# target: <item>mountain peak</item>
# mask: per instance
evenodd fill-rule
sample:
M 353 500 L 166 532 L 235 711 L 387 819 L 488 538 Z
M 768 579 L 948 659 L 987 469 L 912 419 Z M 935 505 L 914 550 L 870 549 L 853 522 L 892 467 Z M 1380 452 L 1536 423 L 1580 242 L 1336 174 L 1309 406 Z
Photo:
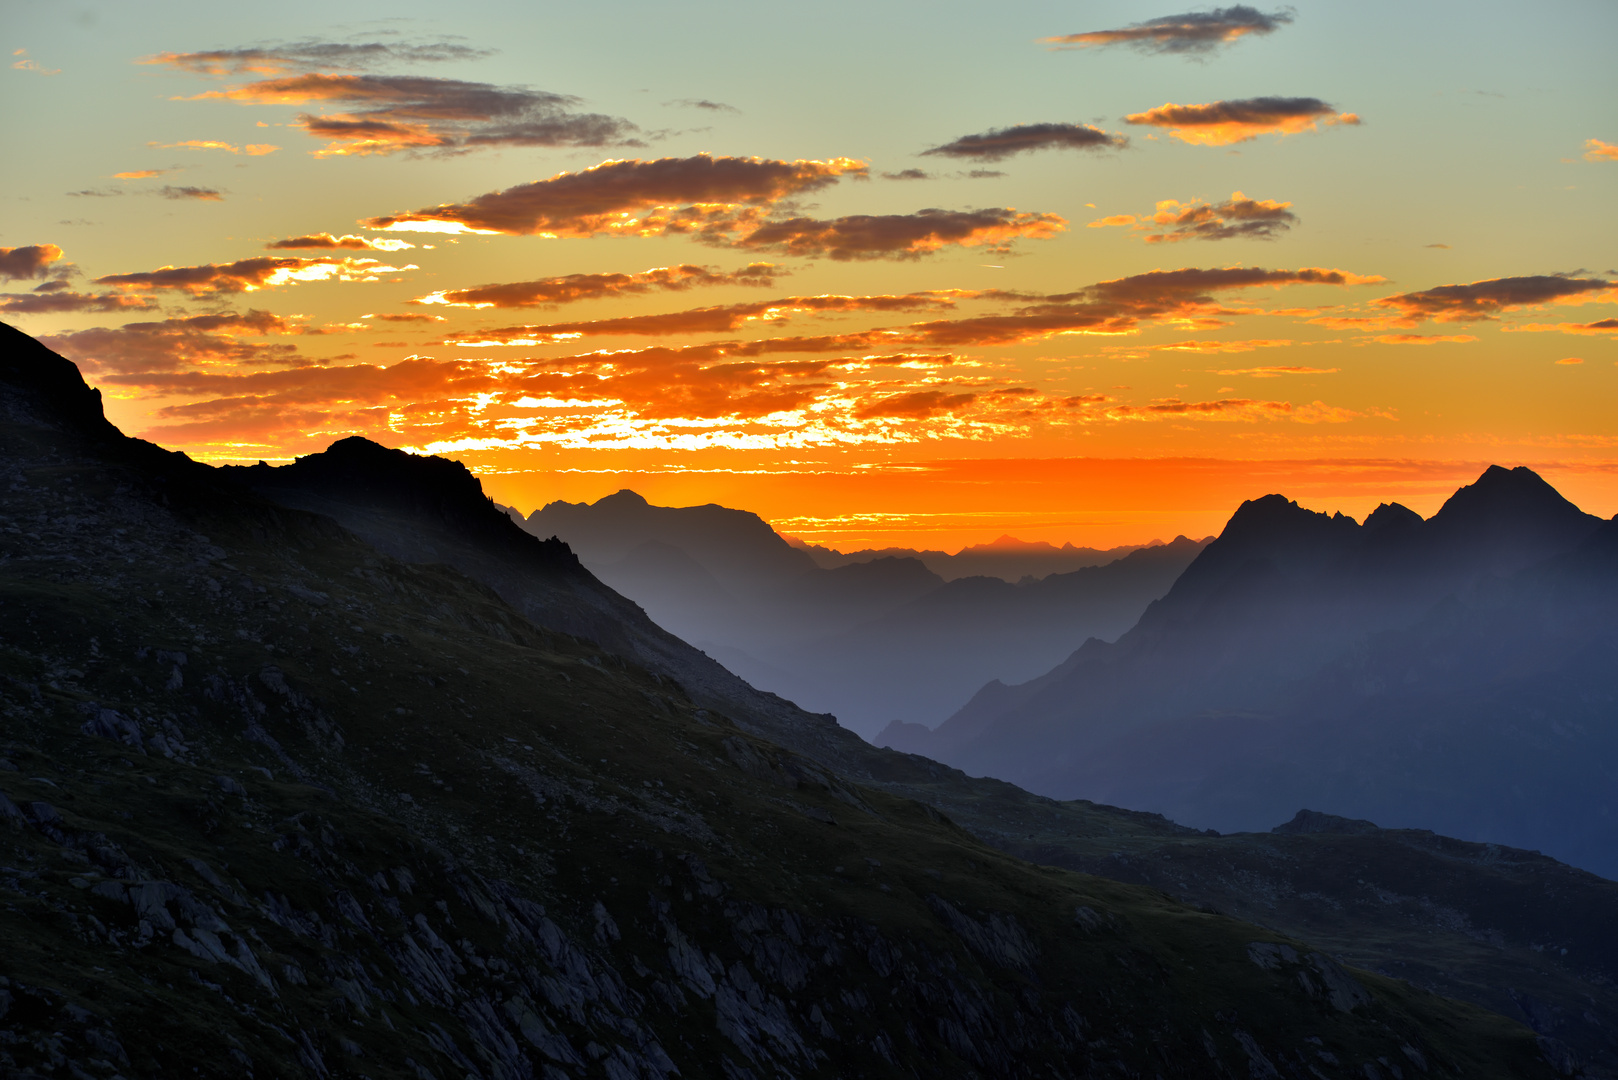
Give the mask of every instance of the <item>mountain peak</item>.
M 650 505 L 646 499 L 632 490 L 625 488 L 599 500 L 594 506 L 625 507 L 646 507 Z
M 24 392 L 31 401 L 23 407 L 32 419 L 103 437 L 124 437 L 105 417 L 100 391 L 87 385 L 76 365 L 9 324 L 0 323 L 0 381 Z
M 1369 532 L 1378 532 L 1390 528 L 1405 528 L 1421 525 L 1424 520 L 1418 513 L 1396 502 L 1380 504 L 1365 520 L 1363 527 Z
M 1534 471 L 1524 466 L 1507 469 L 1493 464 L 1472 484 L 1459 489 L 1429 521 L 1429 526 L 1446 536 L 1466 536 L 1510 549 L 1521 548 L 1523 558 L 1533 551 L 1541 558 L 1574 545 L 1597 526 L 1600 520 L 1580 510 Z
M 1365 835 L 1380 833 L 1380 828 L 1372 822 L 1364 819 L 1355 819 L 1301 808 L 1292 819 L 1271 829 L 1271 833 L 1284 835 L 1327 834 Z
M 1241 503 L 1218 538 L 1239 544 L 1274 542 L 1285 542 L 1287 538 L 1327 530 L 1358 530 L 1358 524 L 1341 513 L 1332 515 L 1303 508 L 1296 502 L 1278 494 L 1272 494 Z

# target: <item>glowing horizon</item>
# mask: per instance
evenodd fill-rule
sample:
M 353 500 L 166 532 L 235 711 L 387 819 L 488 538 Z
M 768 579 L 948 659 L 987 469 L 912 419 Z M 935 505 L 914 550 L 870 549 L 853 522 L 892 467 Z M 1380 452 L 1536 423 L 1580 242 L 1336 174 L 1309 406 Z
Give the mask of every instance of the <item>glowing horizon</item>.
M 316 5 L 286 4 L 273 28 L 241 11 L 107 10 L 86 21 L 49 9 L 18 11 L 8 96 L 14 116 L 0 244 L 0 316 L 77 361 L 121 428 L 211 462 L 285 461 L 350 435 L 466 461 L 501 503 L 594 500 L 626 486 L 664 504 L 719 502 L 757 512 L 783 531 L 833 545 L 957 548 L 1003 535 L 1103 547 L 1214 532 L 1240 501 L 1272 492 L 1359 517 L 1389 498 L 1426 514 L 1488 464 L 1530 465 L 1589 512 L 1618 513 L 1618 284 L 1611 70 L 1600 44 L 1618 30 L 1618 12 L 1600 7 L 1450 17 L 1438 9 L 1313 4 L 1232 22 L 1129 1 L 1083 17 L 1052 3 L 1010 13 L 934 4 L 923 20 L 832 4 L 811 18 L 714 4 L 656 33 L 622 32 L 631 4 L 540 14 L 496 4 L 452 17 L 422 5 L 355 4 L 338 26 Z

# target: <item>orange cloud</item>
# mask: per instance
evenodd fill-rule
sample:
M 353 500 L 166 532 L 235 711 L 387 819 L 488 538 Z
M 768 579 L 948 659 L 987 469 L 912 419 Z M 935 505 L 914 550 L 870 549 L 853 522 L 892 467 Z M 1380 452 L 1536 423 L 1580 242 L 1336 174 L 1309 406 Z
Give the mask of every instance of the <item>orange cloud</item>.
M 329 233 L 318 233 L 283 239 L 266 244 L 266 249 L 273 250 L 377 250 L 389 252 L 415 248 L 414 244 L 395 238 L 369 238 L 353 234 L 337 237 Z
M 1618 161 L 1618 144 L 1606 143 L 1599 139 L 1587 139 L 1585 144 L 1586 150 L 1584 156 L 1587 161 Z
M 1225 290 L 1305 284 L 1360 285 L 1384 281 L 1380 276 L 1364 276 L 1333 269 L 1268 270 L 1261 268 L 1234 267 L 1219 269 L 1186 268 L 1170 271 L 1155 271 L 1102 282 L 1071 293 L 1021 298 L 1032 301 L 1012 314 L 988 315 L 913 324 L 905 328 L 868 331 L 859 336 L 859 344 L 955 348 L 971 346 L 1009 345 L 1067 334 L 1133 334 L 1146 321 L 1184 323 L 1200 326 L 1216 321 L 1215 316 L 1237 314 L 1220 306 L 1216 294 Z M 855 343 L 846 336 L 838 340 L 848 347 Z
M 441 322 L 446 320 L 443 316 L 437 316 L 413 313 L 404 313 L 400 314 L 368 314 L 360 317 L 365 320 L 375 320 L 392 323 L 433 322 Z
M 1256 378 L 1273 378 L 1291 375 L 1310 375 L 1333 374 L 1340 372 L 1337 368 L 1319 368 L 1303 366 L 1269 366 L 1241 369 L 1227 369 L 1210 372 L 1223 376 L 1244 376 Z
M 1572 323 L 1547 324 L 1533 323 L 1501 326 L 1501 330 L 1507 332 L 1557 332 L 1567 334 L 1583 335 L 1587 334 L 1596 335 L 1618 332 L 1618 318 L 1609 318 L 1584 324 Z
M 1385 329 L 1401 324 L 1401 320 L 1393 316 L 1321 316 L 1305 319 L 1310 324 L 1324 326 L 1331 329 L 1368 331 L 1374 329 Z
M 1040 39 L 1044 43 L 1070 48 L 1106 47 L 1123 45 L 1148 53 L 1202 56 L 1249 35 L 1265 35 L 1292 21 L 1293 14 L 1286 10 L 1265 14 L 1245 5 L 1237 5 L 1229 8 L 1167 16 L 1129 25 L 1120 29 L 1085 32 Z
M 1429 345 L 1441 343 L 1469 343 L 1478 340 L 1474 335 L 1426 335 L 1410 333 L 1380 335 L 1374 338 L 1377 343 L 1392 344 Z
M 1582 358 L 1574 357 L 1569 357 L 1555 361 L 1556 365 L 1563 366 L 1568 366 L 1581 365 L 1585 362 Z
M 686 158 L 611 161 L 577 172 L 564 172 L 543 180 L 481 195 L 464 204 L 446 204 L 413 212 L 375 217 L 361 222 L 365 227 L 385 231 L 470 232 L 583 237 L 605 234 L 649 236 L 700 231 L 711 226 L 720 236 L 735 230 L 746 211 L 828 186 L 844 176 L 867 176 L 867 165 L 851 159 L 785 161 L 759 158 L 715 157 L 704 154 Z
M 1125 117 L 1127 123 L 1165 128 L 1176 138 L 1193 145 L 1221 146 L 1250 140 L 1261 134 L 1287 135 L 1318 130 L 1319 125 L 1359 125 L 1361 119 L 1353 113 L 1337 113 L 1332 106 L 1316 98 L 1261 97 L 1249 99 L 1190 105 L 1169 104 Z
M 1019 125 L 960 137 L 948 143 L 922 152 L 924 156 L 934 155 L 985 162 L 999 161 L 1016 154 L 1043 149 L 1078 149 L 1093 150 L 1120 149 L 1128 145 L 1127 137 L 1109 133 L 1093 126 L 1068 123 L 1036 123 Z
M 839 261 L 884 258 L 912 259 L 949 245 L 984 246 L 994 252 L 1004 252 L 1017 239 L 1047 239 L 1064 230 L 1068 222 L 1058 215 L 993 208 L 970 211 L 928 209 L 909 214 L 885 215 L 853 215 L 825 221 L 799 217 L 763 223 L 736 240 L 733 246 L 777 251 L 787 255 L 810 257 L 826 256 Z
M 579 99 L 567 95 L 458 80 L 415 76 L 337 74 L 311 71 L 234 86 L 193 96 L 190 100 L 225 100 L 255 104 L 289 105 L 316 102 L 337 106 L 337 111 L 322 115 L 300 114 L 295 122 L 311 136 L 328 140 L 315 156 L 386 155 L 407 149 L 434 149 L 453 153 L 488 146 L 566 146 L 643 145 L 630 136 L 638 128 L 623 118 L 572 112 Z M 177 61 L 153 57 L 149 62 L 167 62 L 182 66 Z
M 121 179 L 142 179 L 153 178 L 162 175 L 171 170 L 150 169 L 148 170 L 141 170 L 121 172 L 113 174 L 114 178 Z
M 355 433 L 397 442 L 400 428 L 439 437 L 477 429 L 476 396 L 498 391 L 501 382 L 485 365 L 411 358 L 384 368 L 366 364 L 325 367 L 304 365 L 278 370 L 228 374 L 197 372 L 143 372 L 102 377 L 102 385 L 139 389 L 156 396 L 194 398 L 157 411 L 161 423 L 141 433 L 169 445 L 222 446 L 234 456 L 259 457 L 259 453 L 242 454 L 242 447 L 323 449 L 332 439 Z
M 0 247 L 0 277 L 9 280 L 18 280 L 44 277 L 51 272 L 51 265 L 62 258 L 63 250 L 55 244 L 43 244 L 8 248 Z
M 0 311 L 12 314 L 51 314 L 75 312 L 103 312 L 119 310 L 144 310 L 156 307 L 154 303 L 143 297 L 115 294 L 83 294 L 71 291 L 64 281 L 49 281 L 29 293 L 19 294 L 0 294 Z
M 100 327 L 39 338 L 46 346 L 93 371 L 118 373 L 174 371 L 186 365 L 289 363 L 299 360 L 296 346 L 284 343 L 265 344 L 241 341 L 245 337 L 282 336 L 306 333 L 304 327 L 272 313 L 257 310 L 242 314 L 217 314 L 132 323 L 116 328 Z
M 217 75 L 251 73 L 267 75 L 324 68 L 361 69 L 388 62 L 412 63 L 477 60 L 491 55 L 491 50 L 478 49 L 451 42 L 337 42 L 306 40 L 274 47 L 255 47 L 182 53 L 166 52 L 143 58 L 139 64 L 168 66 L 198 74 Z
M 109 275 L 94 280 L 98 284 L 133 290 L 178 290 L 194 296 L 207 296 L 254 291 L 261 288 L 301 282 L 337 279 L 344 281 L 376 281 L 380 274 L 419 269 L 413 265 L 398 267 L 384 265 L 375 259 L 329 258 L 259 257 L 226 264 L 209 264 L 187 267 L 166 266 L 154 271 Z
M 1600 278 L 1577 278 L 1565 275 L 1534 275 L 1483 280 L 1468 284 L 1445 285 L 1431 289 L 1381 298 L 1376 305 L 1395 311 L 1406 325 L 1413 325 L 1425 320 L 1444 322 L 1492 321 L 1501 312 L 1559 302 L 1576 302 L 1596 298 L 1593 294 L 1606 294 L 1615 289 L 1614 283 Z
M 963 292 L 916 294 L 910 296 L 1029 301 L 1013 313 L 972 316 L 824 336 L 775 338 L 745 343 L 724 343 L 732 355 L 757 355 L 763 352 L 818 352 L 870 348 L 951 348 L 1016 344 L 1064 334 L 1123 334 L 1135 332 L 1143 321 L 1198 323 L 1220 314 L 1237 314 L 1220 306 L 1215 294 L 1223 290 L 1303 284 L 1354 285 L 1382 282 L 1383 278 L 1318 267 L 1289 270 L 1237 267 L 1211 270 L 1194 268 L 1152 272 L 1099 283 L 1075 292 L 1043 296 L 997 292 Z M 605 324 L 562 324 L 550 327 L 515 327 L 491 333 L 468 332 L 460 344 L 537 344 L 536 331 L 579 332 L 581 326 Z M 699 309 L 704 312 L 722 312 L 728 309 Z
M 245 153 L 251 156 L 263 156 L 278 151 L 280 147 L 267 144 L 250 144 L 239 147 L 226 142 L 210 140 L 188 140 L 171 144 L 148 143 L 152 146 L 167 149 L 183 148 L 208 150 L 213 149 L 222 150 L 235 155 Z
M 958 410 L 970 404 L 979 396 L 974 393 L 963 393 L 951 394 L 946 391 L 933 389 L 895 395 L 871 402 L 857 409 L 854 414 L 859 419 L 888 418 L 921 418 Z
M 1095 401 L 1080 401 L 1078 411 L 1089 419 L 1131 420 L 1142 421 L 1187 420 L 1230 421 L 1252 423 L 1261 420 L 1277 420 L 1309 424 L 1320 423 L 1341 423 L 1360 418 L 1367 414 L 1317 401 L 1303 405 L 1295 405 L 1290 402 L 1232 398 L 1195 402 L 1188 402 L 1175 398 L 1160 399 L 1146 405 L 1115 404 L 1105 398 Z
M 770 263 L 754 263 L 731 273 L 717 272 L 708 267 L 688 264 L 674 267 L 657 268 L 634 274 L 615 273 L 575 274 L 524 282 L 484 285 L 466 289 L 440 291 L 410 302 L 476 308 L 512 308 L 556 305 L 584 300 L 628 294 L 639 294 L 657 290 L 682 291 L 693 287 L 731 285 L 766 286 L 773 284 L 780 271 Z
M 593 336 L 626 335 L 660 336 L 733 331 L 752 322 L 781 323 L 795 315 L 871 311 L 913 311 L 954 307 L 955 296 L 949 294 L 922 293 L 906 295 L 789 297 L 773 300 L 689 309 L 677 312 L 599 320 L 464 331 L 449 336 L 445 342 L 476 345 L 495 344 L 532 345 Z
M 1185 203 L 1170 199 L 1159 201 L 1155 213 L 1149 216 L 1117 215 L 1089 223 L 1089 227 L 1129 225 L 1136 231 L 1147 231 L 1146 242 L 1151 243 L 1190 240 L 1258 239 L 1273 240 L 1290 228 L 1298 219 L 1289 209 L 1292 204 L 1270 200 L 1252 200 L 1237 190 L 1227 201 L 1215 205 L 1196 200 Z
M 413 357 L 387 368 L 361 364 L 345 367 L 302 366 L 245 373 L 149 371 L 107 375 L 101 384 L 136 389 L 157 396 L 193 398 L 158 411 L 163 425 L 143 433 L 175 445 L 218 445 L 237 458 L 255 443 L 304 446 L 317 436 L 321 445 L 340 434 L 381 432 L 427 444 L 468 446 L 555 443 L 570 445 L 754 446 L 817 445 L 913 439 L 907 428 L 936 412 L 961 408 L 956 396 L 927 386 L 881 395 L 893 404 L 875 409 L 871 415 L 909 421 L 910 425 L 870 424 L 856 412 L 874 384 L 857 373 L 884 364 L 883 386 L 908 369 L 917 381 L 931 379 L 926 363 L 947 364 L 951 357 L 891 356 L 762 363 L 732 360 L 711 351 L 658 348 L 592 353 L 519 366 Z
M 1290 340 L 1270 339 L 1253 339 L 1251 340 L 1189 340 L 1154 346 L 1155 351 L 1182 351 L 1213 354 L 1249 352 L 1259 348 L 1280 347 L 1290 346 L 1294 343 Z
M 216 189 L 193 186 L 183 186 L 165 185 L 156 192 L 161 197 L 174 200 L 223 201 L 223 193 Z
M 61 73 L 61 69 L 46 69 L 33 60 L 27 58 L 27 49 L 20 48 L 13 51 L 12 55 L 23 58 L 12 62 L 11 67 L 16 70 L 32 72 L 45 76 L 53 76 Z

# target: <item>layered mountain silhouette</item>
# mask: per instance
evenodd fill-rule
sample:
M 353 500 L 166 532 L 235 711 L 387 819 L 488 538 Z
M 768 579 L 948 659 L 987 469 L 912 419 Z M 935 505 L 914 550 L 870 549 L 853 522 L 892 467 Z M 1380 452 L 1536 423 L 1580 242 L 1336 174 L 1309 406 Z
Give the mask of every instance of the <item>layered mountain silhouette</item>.
M 859 1075 L 1093 1075 L 1110 1070 L 1256 1072 L 1261 1059 L 1298 1073 L 1308 1061 L 1474 1076 L 1546 1076 L 1618 1065 L 1618 954 L 1601 918 L 1618 902 L 1618 885 L 1525 852 L 1302 813 L 1272 835 L 1208 836 L 1149 814 L 1045 798 L 866 742 L 728 675 L 686 694 L 677 673 L 708 662 L 579 568 L 566 548 L 513 531 L 461 466 L 351 441 L 282 469 L 216 470 L 117 432 L 70 364 L 9 327 L 0 327 L 0 658 L 0 834 L 11 853 L 0 868 L 0 1070 L 287 1075 L 331 1075 L 360 1064 L 373 1075 L 576 1075 L 605 1060 L 610 1075 L 727 1074 L 740 1059 L 770 1073 L 817 1061 Z M 627 651 L 553 631 L 584 619 Z M 318 499 L 345 513 L 355 529 L 299 506 Z M 1052 869 L 1052 864 L 1152 886 L 1148 891 Z M 1505 1013 L 1527 1028 L 1419 987 Z
M 1618 873 L 1618 804 L 1610 779 L 1618 758 L 1618 606 L 1617 526 L 1580 511 L 1528 468 L 1491 467 L 1426 521 L 1397 503 L 1380 506 L 1365 522 L 1307 511 L 1277 494 L 1243 504 L 1222 533 L 1118 642 L 1089 641 L 1054 669 L 1021 685 L 990 684 L 935 730 L 894 727 L 883 741 L 1060 797 L 1081 796 L 1164 812 L 1178 820 L 1224 830 L 1260 827 L 1305 802 L 1332 813 L 1541 849 L 1609 875 Z
M 1202 546 L 1182 537 L 1172 543 L 1110 552 L 1002 542 L 945 557 L 952 579 L 934 570 L 932 553 L 868 554 L 866 558 L 827 559 L 826 552 L 796 548 L 755 514 L 714 505 L 676 508 L 651 505 L 634 492 L 622 491 L 592 504 L 551 503 L 528 516 L 523 527 L 537 536 L 558 536 L 605 583 L 640 604 L 658 625 L 699 647 L 750 682 L 819 712 L 834 713 L 843 725 L 868 737 L 892 722 L 916 724 L 955 710 L 989 679 L 1024 680 L 1046 670 L 1086 637 L 1115 637 L 1129 627 L 1152 600 L 1162 595 Z M 1053 561 L 1083 568 L 1011 580 L 960 570 L 980 564 L 1025 571 Z
M 1023 541 L 1008 534 L 988 543 L 967 546 L 953 554 L 938 550 L 920 550 L 894 547 L 843 552 L 795 540 L 788 540 L 809 554 L 820 567 L 829 569 L 855 562 L 866 562 L 879 558 L 915 558 L 946 581 L 975 576 L 997 577 L 1014 582 L 1106 564 L 1150 545 L 1124 545 L 1108 549 L 1100 549 L 1064 544 L 1059 547 L 1044 541 Z

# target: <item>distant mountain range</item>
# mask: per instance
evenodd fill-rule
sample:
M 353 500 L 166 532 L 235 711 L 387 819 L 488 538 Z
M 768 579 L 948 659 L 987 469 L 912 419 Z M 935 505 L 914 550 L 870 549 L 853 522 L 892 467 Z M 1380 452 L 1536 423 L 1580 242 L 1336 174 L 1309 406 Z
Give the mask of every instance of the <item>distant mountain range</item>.
M 975 576 L 997 577 L 1013 582 L 1110 563 L 1142 548 L 1158 545 L 1127 545 L 1106 549 L 1079 547 L 1067 543 L 1059 547 L 1043 541 L 1024 541 L 1008 535 L 1003 535 L 992 542 L 968 546 L 954 554 L 936 550 L 920 550 L 904 548 L 865 549 L 846 553 L 787 536 L 788 542 L 808 553 L 818 566 L 829 569 L 856 562 L 867 562 L 882 558 L 908 558 L 917 560 L 946 581 Z
M 1618 872 L 1618 524 L 1583 513 L 1528 468 L 1490 468 L 1428 520 L 1397 504 L 1383 504 L 1364 522 L 1307 511 L 1277 494 L 1245 503 L 1166 594 L 1116 644 L 1092 639 L 1049 672 L 1017 686 L 993 681 L 935 730 L 895 724 L 878 741 L 1059 797 L 1080 796 L 1158 811 L 1192 824 L 1227 830 L 1259 828 L 1303 803 L 1337 814 L 1543 850 L 1610 876 Z
M 0 333 L 0 839 L 0 1074 L 278 1075 L 633 1076 L 782 1074 L 819 1063 L 844 1075 L 1316 1075 L 1446 1075 L 1492 1077 L 1607 1076 L 1618 1064 L 1618 941 L 1608 930 L 1618 885 L 1529 853 L 1303 812 L 1272 832 L 1214 837 L 1139 811 L 1049 799 L 864 742 L 833 723 L 745 685 L 590 576 L 565 546 L 524 536 L 491 504 L 464 466 L 351 439 L 282 469 L 212 469 L 117 432 L 71 364 L 7 327 Z
M 1003 541 L 944 557 L 942 553 L 870 554 L 864 559 L 794 546 L 752 513 L 713 505 L 677 508 L 653 506 L 632 491 L 620 491 L 593 504 L 553 502 L 529 515 L 522 526 L 537 537 L 559 537 L 604 583 L 640 604 L 659 626 L 698 646 L 752 684 L 787 697 L 814 711 L 834 713 L 843 725 L 870 738 L 889 724 L 929 721 L 962 706 L 986 680 L 1027 680 L 1046 670 L 1088 637 L 1113 638 L 1132 624 L 1151 601 L 1163 594 L 1202 546 L 1181 536 L 1172 543 L 1110 552 Z M 997 576 L 958 576 L 973 565 L 1019 571 L 1017 584 Z M 930 566 L 937 554 L 957 576 L 950 580 Z M 1048 572 L 1051 565 L 1078 566 L 1061 573 Z

